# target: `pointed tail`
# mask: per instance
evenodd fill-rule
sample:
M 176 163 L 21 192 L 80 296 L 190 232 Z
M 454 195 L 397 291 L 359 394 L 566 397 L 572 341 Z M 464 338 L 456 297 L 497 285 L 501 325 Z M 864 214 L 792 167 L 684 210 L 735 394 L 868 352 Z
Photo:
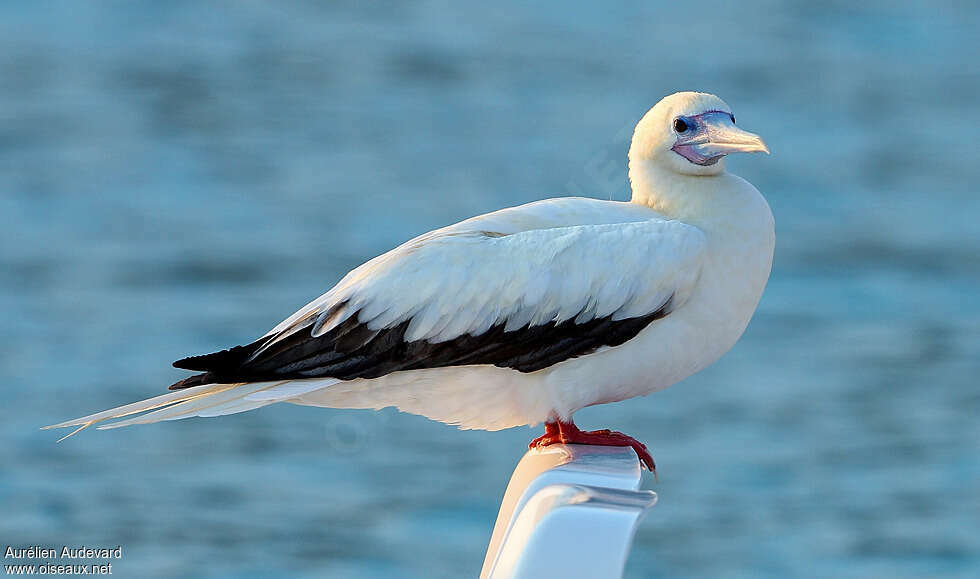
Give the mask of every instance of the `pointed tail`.
M 71 420 L 43 427 L 44 430 L 58 428 L 77 427 L 74 431 L 61 438 L 59 442 L 95 424 L 132 415 L 138 415 L 131 418 L 99 425 L 97 429 L 108 429 L 137 424 L 143 424 L 194 417 L 211 417 L 242 412 L 279 402 L 329 386 L 339 381 L 335 379 L 310 379 L 294 381 L 278 381 L 230 384 L 206 384 L 189 387 L 162 395 Z

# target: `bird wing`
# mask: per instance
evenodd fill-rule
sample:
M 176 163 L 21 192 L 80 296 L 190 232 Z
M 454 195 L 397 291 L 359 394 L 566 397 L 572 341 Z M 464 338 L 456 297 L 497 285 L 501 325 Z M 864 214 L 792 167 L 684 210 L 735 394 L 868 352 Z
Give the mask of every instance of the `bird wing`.
M 639 221 L 554 227 L 513 232 L 478 229 L 489 222 L 474 221 L 423 235 L 354 269 L 333 288 L 252 344 L 175 362 L 177 367 L 208 372 L 185 386 L 217 381 L 248 381 L 324 377 L 344 379 L 377 377 L 394 371 L 487 363 L 528 373 L 606 346 L 621 345 L 655 320 L 682 306 L 697 283 L 706 239 L 700 229 L 678 221 L 656 218 Z

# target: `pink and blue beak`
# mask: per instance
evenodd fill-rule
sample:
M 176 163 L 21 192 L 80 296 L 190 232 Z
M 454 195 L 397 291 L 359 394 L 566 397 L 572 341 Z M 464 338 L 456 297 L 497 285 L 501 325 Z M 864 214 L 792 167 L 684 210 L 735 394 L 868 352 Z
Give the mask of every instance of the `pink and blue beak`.
M 732 113 L 714 110 L 692 116 L 681 116 L 674 119 L 671 126 L 677 137 L 672 150 L 684 157 L 692 163 L 704 166 L 712 165 L 727 154 L 739 152 L 770 152 L 763 140 L 757 135 L 743 130 L 735 126 L 735 119 Z

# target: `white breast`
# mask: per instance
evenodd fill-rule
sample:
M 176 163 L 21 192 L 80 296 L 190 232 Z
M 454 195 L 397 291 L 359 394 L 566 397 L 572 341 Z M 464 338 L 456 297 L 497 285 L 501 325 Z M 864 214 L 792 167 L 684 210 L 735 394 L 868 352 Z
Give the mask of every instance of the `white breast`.
M 716 361 L 734 345 L 747 326 L 763 293 L 771 269 L 774 246 L 774 224 L 772 214 L 762 195 L 750 184 L 732 175 L 729 203 L 699 219 L 690 221 L 705 233 L 708 239 L 707 256 L 694 293 L 685 305 L 664 319 L 651 324 L 632 340 L 617 348 L 610 348 L 586 358 L 571 360 L 556 367 L 549 378 L 558 392 L 557 401 L 560 411 L 569 413 L 589 405 L 618 401 L 664 389 L 703 369 Z M 577 376 L 588 375 L 592 382 L 584 385 Z

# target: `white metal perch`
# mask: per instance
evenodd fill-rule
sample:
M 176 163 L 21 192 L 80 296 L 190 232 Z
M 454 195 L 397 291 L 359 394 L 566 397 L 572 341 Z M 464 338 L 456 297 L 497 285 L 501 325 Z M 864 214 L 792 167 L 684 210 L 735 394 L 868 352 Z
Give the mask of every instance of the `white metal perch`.
M 504 496 L 491 538 L 480 579 L 492 579 L 558 576 L 565 578 L 610 578 L 621 577 L 638 522 L 657 501 L 655 492 L 640 489 L 642 473 L 637 456 L 631 448 L 578 445 L 554 445 L 528 451 L 517 465 Z

